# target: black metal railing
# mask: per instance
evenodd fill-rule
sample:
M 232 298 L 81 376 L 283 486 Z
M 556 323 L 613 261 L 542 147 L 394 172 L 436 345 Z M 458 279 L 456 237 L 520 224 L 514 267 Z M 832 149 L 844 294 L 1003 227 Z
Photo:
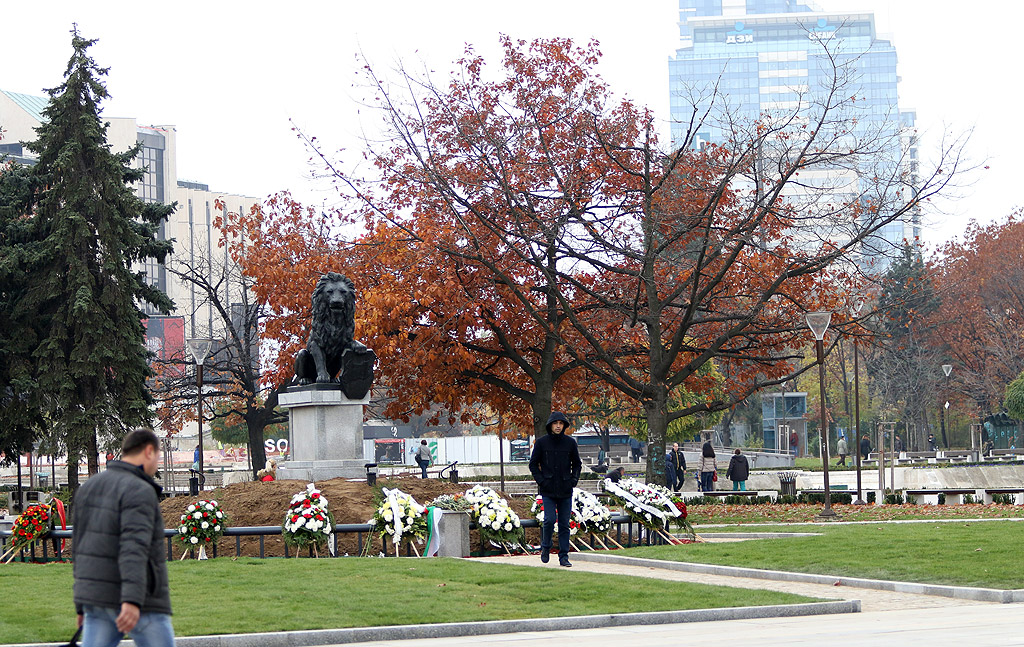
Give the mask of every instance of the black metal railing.
M 61 540 L 72 539 L 73 529 L 51 531 L 46 538 L 31 543 L 22 553 L 21 559 L 27 561 L 57 561 L 70 560 L 70 556 L 61 546 Z M 665 539 L 656 534 L 644 532 L 643 527 L 624 515 L 615 515 L 610 519 L 615 529 L 609 534 L 619 544 L 625 548 L 641 545 L 656 545 L 666 543 Z M 256 526 L 252 527 L 229 527 L 224 530 L 224 537 L 234 537 L 234 557 L 242 556 L 242 537 L 259 537 L 258 558 L 278 557 L 266 553 L 265 539 L 269 536 L 281 536 L 282 526 Z M 336 524 L 333 531 L 338 534 L 356 534 L 357 555 L 363 554 L 366 542 L 372 541 L 373 524 Z M 168 560 L 174 559 L 173 553 L 174 539 L 179 533 L 173 529 L 164 529 Z M 6 552 L 12 532 L 0 530 L 0 554 Z M 525 519 L 521 522 L 524 529 L 540 529 L 540 524 L 534 519 Z M 496 552 L 481 540 L 480 555 Z M 293 556 L 294 552 L 284 543 L 283 557 L 287 558 Z M 388 555 L 388 544 L 385 538 L 381 538 L 381 552 Z M 218 557 L 217 544 L 213 543 L 210 547 L 211 557 Z M 407 545 L 405 554 L 412 556 L 412 547 Z M 590 534 L 590 545 L 596 545 L 594 535 Z M 470 523 L 470 529 L 477 529 L 476 523 Z M 313 557 L 313 549 L 309 548 L 309 555 Z M 341 556 L 338 549 L 335 556 Z

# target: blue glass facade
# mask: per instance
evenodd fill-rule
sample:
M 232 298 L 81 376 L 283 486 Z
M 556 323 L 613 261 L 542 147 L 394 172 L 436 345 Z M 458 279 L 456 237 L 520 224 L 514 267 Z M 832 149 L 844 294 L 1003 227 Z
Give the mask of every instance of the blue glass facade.
M 854 135 L 880 131 L 889 135 L 894 143 L 893 159 L 906 152 L 894 149 L 911 147 L 910 156 L 916 160 L 916 143 L 900 137 L 902 125 L 913 124 L 913 113 L 899 113 L 897 89 L 897 53 L 891 42 L 877 38 L 873 13 L 826 13 L 810 2 L 793 0 L 680 0 L 680 47 L 669 63 L 672 142 L 681 145 L 693 117 L 702 115 L 714 97 L 716 107 L 692 143 L 723 142 L 727 136 L 716 110 L 751 122 L 768 113 L 792 113 L 830 85 L 834 69 L 829 53 L 849 74 L 850 88 L 857 96 Z M 866 257 L 887 254 L 907 240 L 915 241 L 919 232 L 914 217 L 887 225 L 862 248 Z M 871 261 L 876 271 L 884 270 L 887 261 Z

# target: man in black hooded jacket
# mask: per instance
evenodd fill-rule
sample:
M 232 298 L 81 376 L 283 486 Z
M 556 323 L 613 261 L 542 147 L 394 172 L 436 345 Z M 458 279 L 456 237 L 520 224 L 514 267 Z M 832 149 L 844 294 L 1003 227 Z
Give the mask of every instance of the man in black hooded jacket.
M 536 441 L 529 465 L 532 474 L 538 486 L 538 493 L 542 498 L 544 517 L 541 544 L 541 562 L 548 563 L 552 545 L 554 526 L 557 518 L 559 540 L 559 565 L 566 567 L 572 566 L 568 558 L 570 533 L 569 524 L 572 508 L 572 492 L 579 480 L 582 465 L 576 441 L 565 433 L 571 425 L 563 412 L 553 412 L 546 425 L 547 434 Z

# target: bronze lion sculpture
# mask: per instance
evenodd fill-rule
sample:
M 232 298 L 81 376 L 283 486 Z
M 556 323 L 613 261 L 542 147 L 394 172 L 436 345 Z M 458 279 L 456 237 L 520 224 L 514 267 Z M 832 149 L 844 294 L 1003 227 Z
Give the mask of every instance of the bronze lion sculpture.
M 295 361 L 295 377 L 292 384 L 339 384 L 347 397 L 354 399 L 362 399 L 369 390 L 373 380 L 373 367 L 376 357 L 372 350 L 354 339 L 355 287 L 352 281 L 339 273 L 329 272 L 319 278 L 312 296 L 312 324 L 307 346 L 297 354 Z

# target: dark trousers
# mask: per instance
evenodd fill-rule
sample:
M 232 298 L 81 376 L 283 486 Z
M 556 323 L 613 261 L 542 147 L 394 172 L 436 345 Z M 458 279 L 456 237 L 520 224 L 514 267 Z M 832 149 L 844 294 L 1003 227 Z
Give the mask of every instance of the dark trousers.
M 701 491 L 714 491 L 713 478 L 715 472 L 700 472 L 701 486 Z
M 553 540 L 552 536 L 557 518 L 559 541 L 559 553 L 560 559 L 567 559 L 569 551 L 570 532 L 569 523 L 571 518 L 572 496 L 557 498 L 542 495 L 542 502 L 544 513 L 544 522 L 542 530 L 541 547 L 551 549 Z
M 427 473 L 427 469 L 429 465 L 429 461 L 424 461 L 420 458 L 416 458 L 417 462 L 421 469 L 421 479 L 427 479 L 428 477 Z

